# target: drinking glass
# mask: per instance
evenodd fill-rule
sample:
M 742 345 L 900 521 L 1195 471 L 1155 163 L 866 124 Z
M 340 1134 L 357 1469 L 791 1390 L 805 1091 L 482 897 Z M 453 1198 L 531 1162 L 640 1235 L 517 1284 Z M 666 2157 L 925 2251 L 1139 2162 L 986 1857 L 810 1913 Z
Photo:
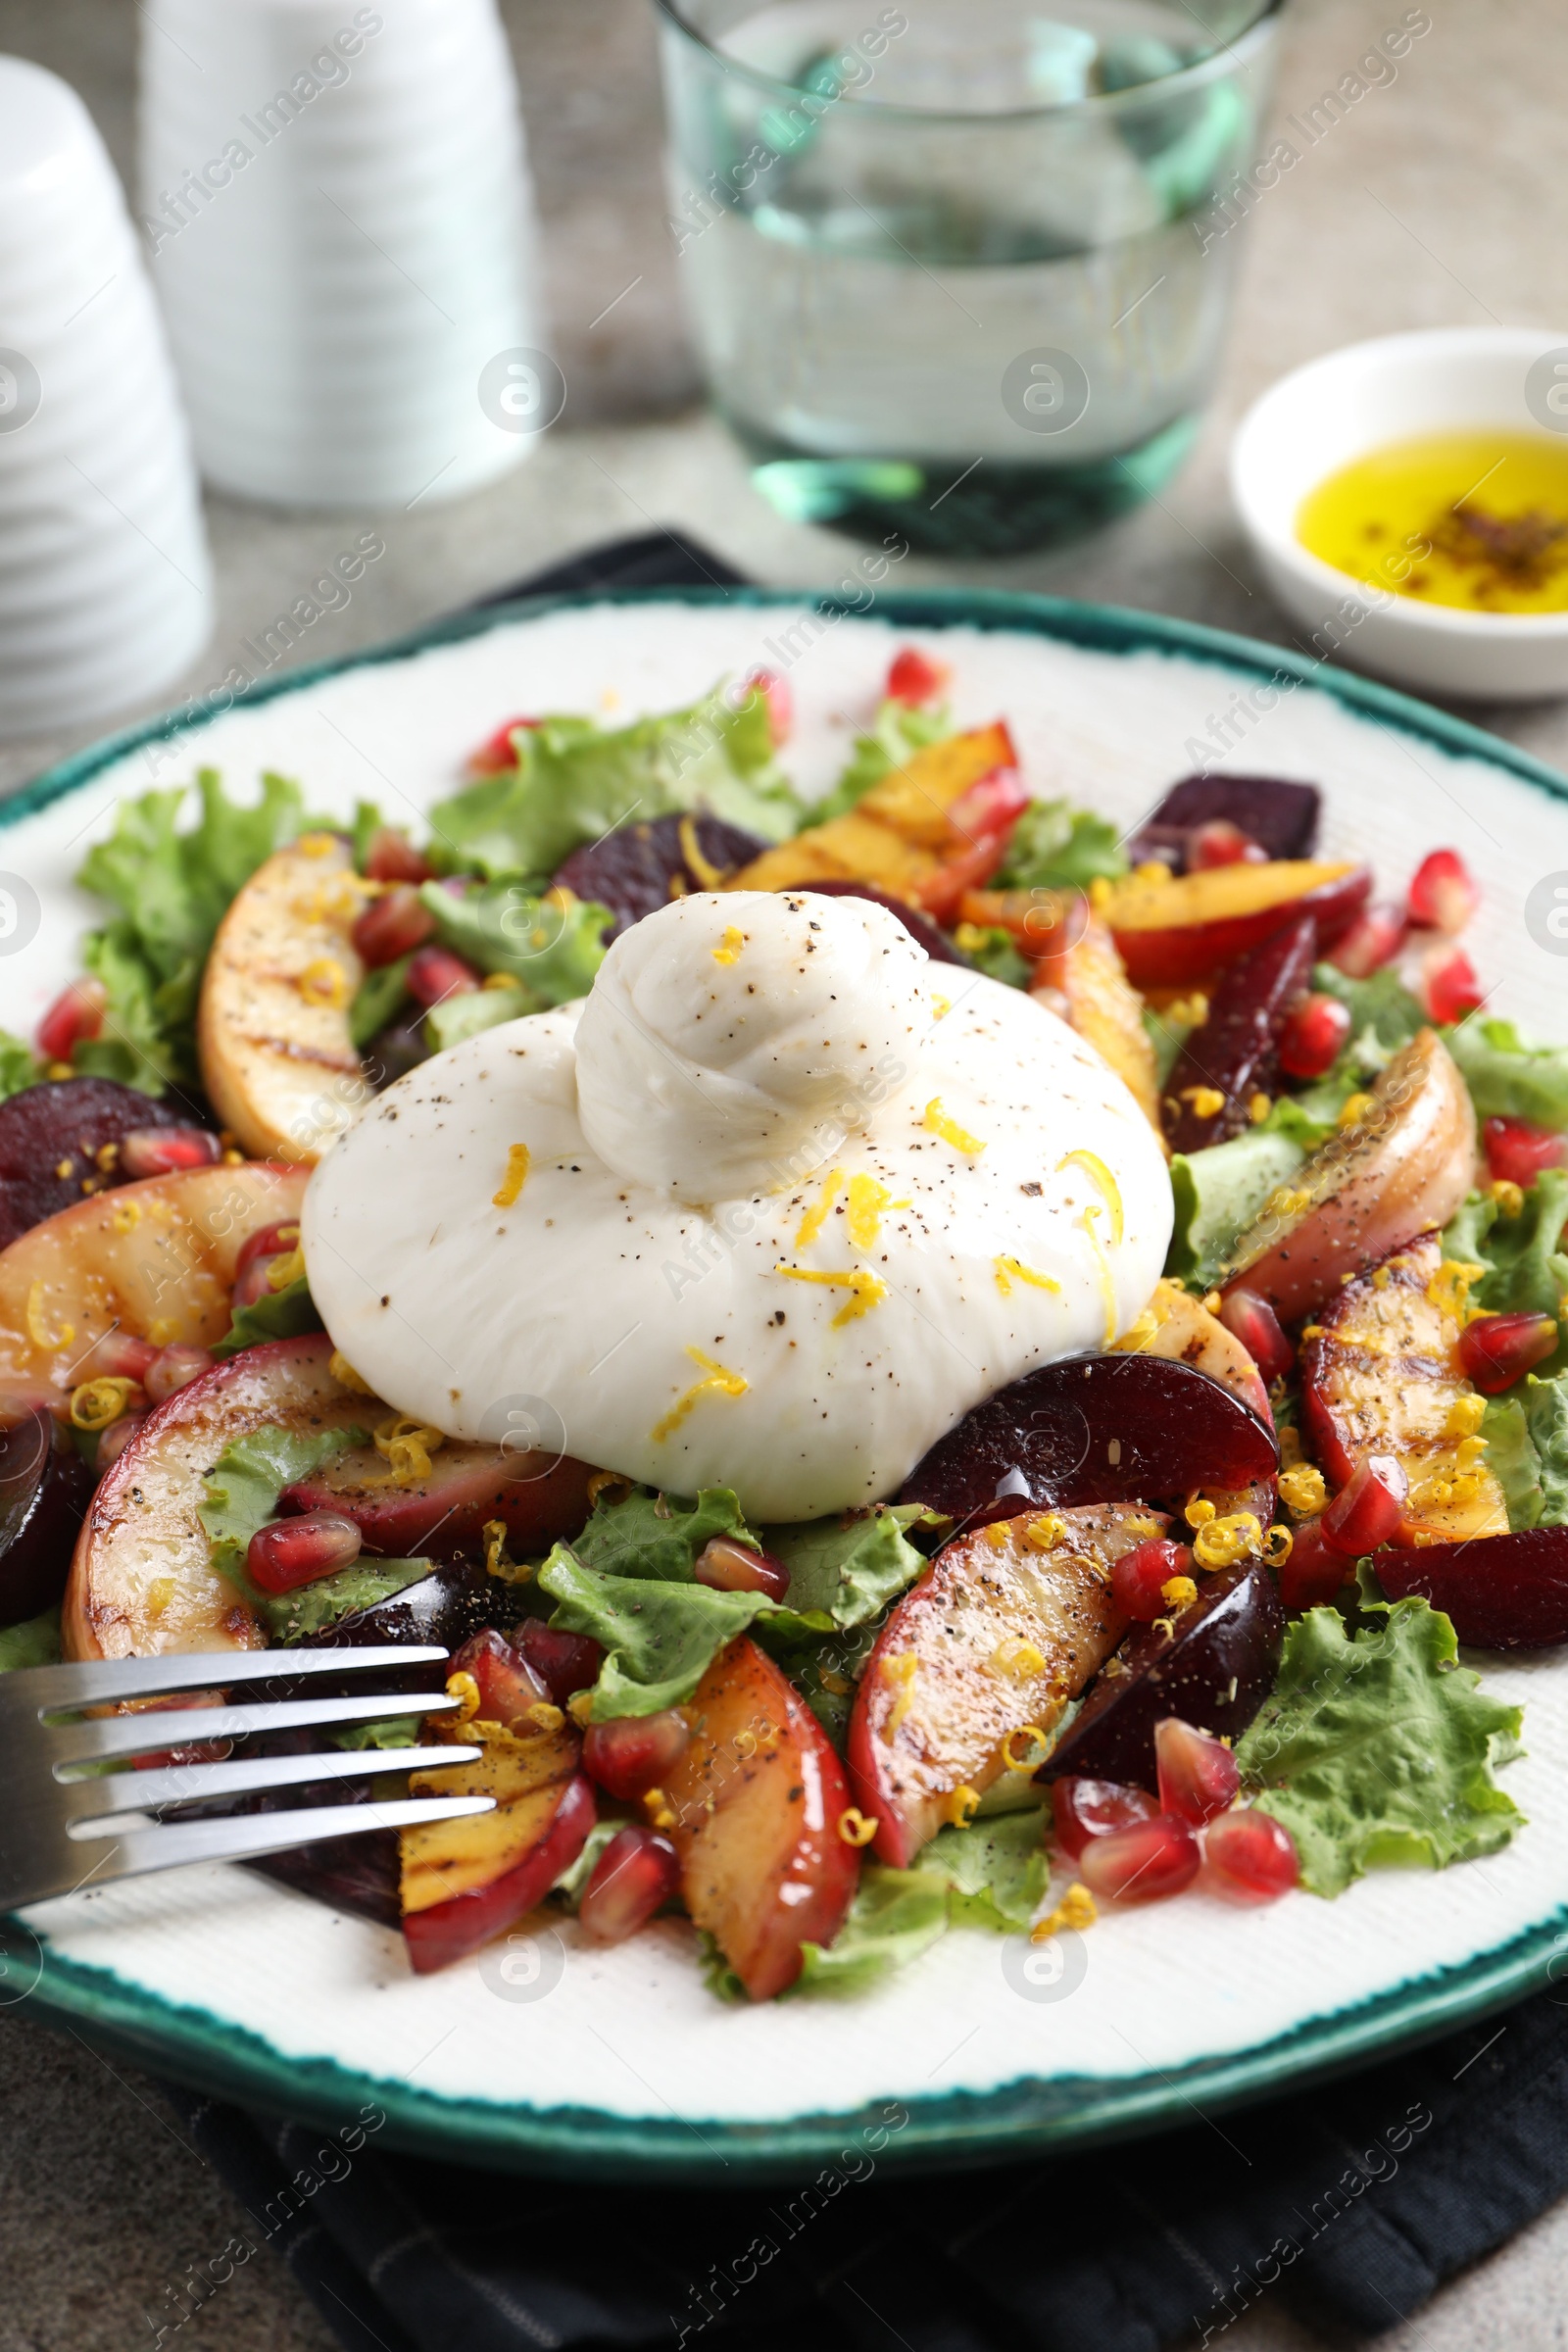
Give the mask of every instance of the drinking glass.
M 1055 14 L 1010 0 L 657 0 L 669 129 L 669 219 L 688 309 L 714 401 L 753 461 L 757 485 L 788 515 L 941 553 L 1000 554 L 1062 543 L 1150 496 L 1183 461 L 1216 368 L 1244 220 L 1284 169 L 1279 148 L 1257 163 L 1281 0 L 1060 0 Z

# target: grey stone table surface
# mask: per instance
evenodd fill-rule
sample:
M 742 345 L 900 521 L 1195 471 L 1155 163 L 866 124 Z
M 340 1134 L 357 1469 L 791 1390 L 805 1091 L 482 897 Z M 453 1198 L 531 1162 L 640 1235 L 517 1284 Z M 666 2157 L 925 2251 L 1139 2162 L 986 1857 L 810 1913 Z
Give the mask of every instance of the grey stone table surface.
M 291 515 L 213 498 L 208 513 L 220 578 L 219 630 L 187 686 L 211 684 L 357 531 L 373 523 L 388 554 L 296 650 L 307 661 L 380 641 L 597 540 L 670 525 L 694 533 L 762 582 L 819 588 L 841 579 L 855 550 L 830 534 L 783 522 L 757 497 L 725 433 L 705 412 L 680 315 L 679 262 L 662 219 L 657 81 L 647 0 L 503 0 L 518 62 L 541 205 L 556 340 L 570 389 L 566 415 L 529 463 L 496 487 L 460 504 L 387 514 Z M 1160 500 L 1086 546 L 1050 558 L 951 565 L 909 558 L 902 579 L 1030 587 L 1170 612 L 1288 644 L 1292 633 L 1251 572 L 1224 493 L 1225 445 L 1247 402 L 1284 369 L 1331 346 L 1393 328 L 1494 320 L 1568 327 L 1568 186 L 1561 169 L 1561 94 L 1568 85 L 1568 16 L 1554 0 L 1432 0 L 1432 30 L 1413 45 L 1392 84 L 1372 88 L 1261 202 L 1250 224 L 1235 319 L 1209 421 L 1191 464 Z M 0 2352 L 132 2352 L 188 2267 L 221 2248 L 241 2217 L 144 2081 L 28 2020 L 24 2008 L 0 2015 Z M 1383 2341 L 1432 2352 L 1541 2352 L 1568 2342 L 1560 2283 L 1568 2257 L 1568 2208 L 1558 2208 Z M 0 51 L 34 57 L 72 78 L 94 111 L 122 172 L 129 172 L 135 38 L 151 18 L 134 0 L 0 0 Z M 328 2352 L 327 2331 L 271 2257 L 263 2254 L 179 2332 L 187 2352 Z M 1277 104 L 1283 118 L 1335 87 L 1402 10 L 1398 0 L 1299 0 L 1287 21 Z M 1553 703 L 1466 712 L 1546 759 L 1568 765 L 1568 707 Z M 1227 2332 L 1235 2352 L 1309 2352 L 1318 2340 L 1267 2299 Z M 0 745 L 0 790 L 12 789 L 83 739 Z

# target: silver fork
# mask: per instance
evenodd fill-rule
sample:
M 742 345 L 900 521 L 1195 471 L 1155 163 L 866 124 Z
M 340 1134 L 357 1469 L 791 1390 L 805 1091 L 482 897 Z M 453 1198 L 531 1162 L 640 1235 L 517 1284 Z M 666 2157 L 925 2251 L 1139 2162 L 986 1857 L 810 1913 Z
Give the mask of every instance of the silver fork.
M 224 1798 L 270 1788 L 472 1761 L 482 1749 L 457 1744 L 270 1756 L 126 1770 L 129 1758 L 178 1746 L 268 1732 L 449 1712 L 461 1702 L 445 1693 L 297 1698 L 85 1718 L 79 1710 L 180 1691 L 434 1663 L 449 1655 L 442 1646 L 340 1646 L 307 1650 L 184 1654 L 20 1669 L 0 1675 L 0 1912 L 56 1894 L 190 1862 L 248 1859 L 335 1836 L 453 1819 L 493 1809 L 489 1796 L 459 1796 L 301 1807 L 274 1812 L 150 1824 L 143 1817 L 163 1806 Z

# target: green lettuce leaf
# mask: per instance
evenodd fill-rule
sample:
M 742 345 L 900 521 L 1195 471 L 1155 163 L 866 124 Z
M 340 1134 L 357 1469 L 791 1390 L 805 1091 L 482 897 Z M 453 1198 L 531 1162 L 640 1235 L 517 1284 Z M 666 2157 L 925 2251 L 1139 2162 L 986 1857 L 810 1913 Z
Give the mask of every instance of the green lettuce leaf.
M 0 1672 L 60 1662 L 60 1607 L 56 1605 L 33 1618 L 0 1630 Z
M 362 1558 L 349 1567 L 285 1595 L 265 1597 L 259 1612 L 273 1640 L 285 1645 L 321 1632 L 348 1614 L 379 1603 L 429 1575 L 435 1563 L 429 1558 Z M 376 1740 L 376 1745 L 396 1745 L 398 1741 L 389 1738 Z M 376 1728 L 386 1730 L 393 1718 Z
M 870 789 L 916 752 L 945 739 L 953 732 L 946 709 L 936 711 L 917 709 L 888 698 L 879 707 L 872 730 L 856 738 L 851 759 L 830 792 L 810 809 L 808 821 L 813 824 L 829 821 L 852 810 Z
M 424 1040 L 433 1052 L 440 1052 L 483 1031 L 540 1009 L 528 991 L 518 984 L 495 989 L 488 988 L 452 995 L 429 1010 L 423 1024 Z
M 43 1072 L 30 1048 L 25 1042 L 7 1031 L 0 1029 L 0 1102 L 40 1081 Z
M 275 1516 L 281 1493 L 350 1446 L 368 1444 L 368 1433 L 357 1429 L 294 1431 L 267 1423 L 227 1445 L 204 1479 L 204 1496 L 196 1514 L 209 1540 L 211 1563 L 270 1624 L 272 1612 L 286 1608 L 286 1603 L 340 1582 L 336 1577 L 282 1599 L 258 1592 L 245 1573 L 245 1556 L 253 1534 Z M 352 1577 L 357 1568 L 339 1574 Z
M 156 790 L 119 804 L 114 834 L 88 851 L 76 880 L 120 909 L 120 918 L 87 941 L 83 960 L 109 990 L 110 1006 L 101 1038 L 76 1048 L 74 1062 L 83 1073 L 112 1076 L 157 1095 L 173 1079 L 195 1074 L 194 1020 L 202 968 L 220 921 L 238 890 L 262 862 L 306 826 L 299 785 L 277 775 L 263 775 L 260 802 L 249 808 L 228 802 L 217 770 L 203 768 L 196 779 L 200 813 L 193 829 L 177 830 L 187 789 Z
M 575 1915 L 580 1903 L 581 1897 L 605 1848 L 626 1826 L 624 1819 L 612 1818 L 596 1822 L 576 1859 L 566 1867 L 554 1883 L 551 1891 L 562 1896 L 567 1909 Z
M 421 900 L 434 918 L 440 941 L 486 974 L 507 974 L 523 986 L 534 1001 L 528 1009 L 548 1008 L 586 996 L 606 952 L 602 934 L 614 918 L 610 909 L 594 902 L 572 900 L 566 907 L 529 893 L 514 881 L 485 883 L 459 900 L 438 882 L 424 885 Z
M 867 1624 L 921 1575 L 927 1560 L 906 1538 L 907 1528 L 946 1524 L 921 1505 L 876 1505 L 864 1512 L 808 1523 L 762 1529 L 760 1541 L 790 1571 L 789 1604 L 794 1611 L 825 1613 L 837 1629 L 847 1630 Z
M 229 1331 L 213 1347 L 214 1355 L 224 1359 L 243 1348 L 280 1339 L 299 1337 L 324 1329 L 310 1291 L 308 1278 L 302 1275 L 277 1293 L 265 1293 L 255 1303 L 233 1310 Z
M 407 998 L 407 975 L 413 956 L 412 952 L 390 963 L 368 970 L 357 991 L 350 1009 L 349 1022 L 351 1037 L 355 1046 L 363 1050 L 376 1034 L 394 1019 Z
M 601 1495 L 584 1528 L 569 1547 L 582 1565 L 616 1576 L 692 1583 L 696 1558 L 711 1538 L 721 1534 L 755 1545 L 732 1490 L 705 1489 L 690 1502 L 641 1487 L 612 1500 L 613 1492 Z
M 1351 1014 L 1351 1040 L 1363 1037 L 1369 1030 L 1384 1061 L 1418 1033 L 1428 1019 L 1417 999 L 1405 988 L 1394 965 L 1386 965 L 1363 979 L 1350 978 L 1331 963 L 1320 962 L 1313 968 L 1313 989 L 1331 996 L 1348 1006 Z M 1382 1067 L 1381 1061 L 1373 1061 L 1371 1068 Z
M 724 1592 L 687 1581 L 662 1582 L 648 1572 L 612 1575 L 581 1564 L 565 1545 L 558 1544 L 538 1575 L 538 1586 L 558 1602 L 550 1625 L 600 1641 L 608 1653 L 592 1694 L 592 1720 L 655 1714 L 689 1699 L 715 1655 L 772 1606 L 761 1592 Z
M 1477 1673 L 1459 1666 L 1452 1623 L 1421 1598 L 1368 1606 L 1382 1621 L 1349 1635 L 1338 1610 L 1316 1606 L 1288 1629 L 1275 1690 L 1236 1748 L 1244 1788 L 1290 1830 L 1300 1855 L 1302 1885 L 1322 1896 L 1337 1895 L 1369 1868 L 1384 1862 L 1439 1866 L 1494 1851 L 1506 1842 L 1524 1820 L 1513 1800 L 1495 1785 L 1491 1768 L 1517 1750 L 1521 1712 L 1484 1693 Z
M 806 1943 L 799 1989 L 850 1994 L 863 1992 L 930 1947 L 952 1926 L 960 1925 L 1010 1933 L 1027 1929 L 1045 1889 L 1050 1868 L 1043 1846 L 1044 1813 L 1038 1808 L 939 1832 L 910 1871 L 873 1863 L 865 1865 L 852 1909 L 831 1947 Z
M 1066 800 L 1034 802 L 1022 811 L 1009 838 L 1006 854 L 995 879 L 997 888 L 1086 889 L 1095 878 L 1116 879 L 1128 872 L 1128 860 L 1115 823 L 1089 811 L 1073 808 Z
M 1568 1129 L 1568 1047 L 1539 1045 L 1525 1039 L 1513 1023 L 1499 1018 L 1473 1018 L 1442 1034 L 1464 1078 L 1479 1118 L 1507 1115 L 1556 1130 Z
M 1302 1150 L 1284 1136 L 1259 1126 L 1224 1144 L 1172 1157 L 1170 1174 L 1175 1215 L 1165 1270 L 1191 1288 L 1205 1292 L 1225 1263 L 1241 1235 L 1253 1223 L 1271 1193 L 1291 1178 L 1302 1162 Z
M 429 814 L 437 853 L 452 870 L 475 869 L 489 879 L 546 882 L 571 851 L 627 821 L 703 808 L 774 843 L 794 833 L 803 812 L 774 757 L 765 698 L 754 690 L 735 705 L 717 690 L 690 709 L 609 731 L 581 717 L 548 717 L 516 736 L 518 766 L 498 777 L 484 779 L 435 807 Z
M 1544 1379 L 1533 1373 L 1514 1391 L 1489 1400 L 1481 1433 L 1488 1441 L 1487 1462 L 1504 1489 L 1510 1531 L 1568 1524 L 1568 1375 Z
M 1564 1229 L 1568 1222 L 1568 1170 L 1548 1169 L 1525 1190 L 1519 1215 L 1508 1218 L 1494 1198 L 1471 1195 L 1443 1234 L 1444 1255 L 1482 1265 L 1488 1270 L 1470 1294 L 1475 1303 L 1492 1312 L 1532 1312 L 1549 1314 L 1560 1321 L 1556 1352 L 1539 1368 L 1543 1379 L 1568 1365 L 1568 1316 L 1561 1303 L 1568 1293 L 1568 1252 L 1563 1250 Z
M 955 933 L 956 944 L 972 967 L 1003 984 L 1027 989 L 1033 976 L 1031 964 L 1019 954 L 1011 933 L 1003 926 L 958 923 Z
M 400 1716 L 345 1726 L 327 1733 L 329 1742 L 341 1749 L 355 1751 L 394 1749 L 418 1743 L 424 1728 L 423 1720 L 416 1716 Z M 430 1563 L 422 1561 L 415 1563 L 398 1563 L 400 1567 L 407 1565 L 426 1570 Z M 378 1599 L 390 1594 L 377 1594 Z M 335 1614 L 347 1613 L 340 1609 Z

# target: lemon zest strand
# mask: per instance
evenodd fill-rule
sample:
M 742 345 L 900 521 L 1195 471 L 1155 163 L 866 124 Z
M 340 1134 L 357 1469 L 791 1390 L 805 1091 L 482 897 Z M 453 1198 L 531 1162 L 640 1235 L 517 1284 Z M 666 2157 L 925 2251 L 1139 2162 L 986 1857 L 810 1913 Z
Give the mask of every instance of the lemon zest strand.
M 830 1328 L 838 1329 L 858 1318 L 888 1296 L 888 1284 L 868 1269 L 848 1269 L 841 1271 L 821 1271 L 794 1268 L 779 1264 L 774 1271 L 786 1278 L 825 1287 L 848 1288 L 853 1295 L 833 1318 Z
M 932 1098 L 926 1106 L 922 1123 L 925 1130 L 937 1136 L 956 1150 L 970 1156 L 978 1156 L 987 1148 L 985 1142 L 975 1137 L 944 1111 L 940 1098 Z
M 705 1377 L 690 1388 L 656 1425 L 651 1433 L 652 1443 L 663 1443 L 686 1418 L 706 1394 L 716 1394 L 735 1399 L 749 1392 L 749 1382 L 741 1375 L 730 1372 L 699 1348 L 688 1346 L 684 1353 L 704 1370 Z
M 75 1339 L 75 1328 L 70 1321 L 62 1325 L 58 1335 L 51 1336 L 43 1320 L 42 1308 L 45 1286 L 42 1280 L 37 1280 L 29 1288 L 25 1310 L 25 1319 L 29 1337 L 34 1345 L 42 1349 L 53 1350 L 69 1347 Z
M 1102 1196 L 1110 1214 L 1111 1243 L 1119 1247 L 1124 1237 L 1124 1212 L 1121 1192 L 1105 1161 L 1098 1154 L 1083 1148 L 1068 1152 L 1057 1164 L 1056 1173 L 1060 1173 L 1070 1165 L 1081 1166 Z
M 835 1167 L 824 1179 L 821 1193 L 816 1204 L 805 1212 L 795 1241 L 798 1249 L 806 1247 L 819 1234 L 833 1206 L 837 1195 L 844 1183 L 843 1171 Z
M 852 1247 L 869 1251 L 875 1247 L 879 1237 L 880 1220 L 884 1211 L 895 1204 L 889 1192 L 875 1177 L 858 1172 L 849 1181 L 846 1225 Z
M 694 818 L 687 813 L 681 817 L 678 826 L 678 837 L 684 861 L 701 886 L 709 892 L 721 889 L 725 876 L 724 871 L 710 860 L 703 852 Z
M 526 1183 L 530 1168 L 530 1149 L 524 1144 L 515 1144 L 509 1148 L 507 1167 L 501 1185 L 492 1197 L 492 1206 L 503 1209 L 509 1209 L 515 1204 Z
M 711 951 L 712 959 L 723 965 L 734 965 L 745 945 L 745 935 L 736 925 L 730 925 L 725 928 L 720 946 Z
M 1004 1253 L 994 1260 L 995 1276 L 999 1292 L 1004 1297 L 1009 1296 L 1014 1281 L 1059 1296 L 1062 1286 L 1053 1278 L 1023 1264 L 1016 1257 Z

